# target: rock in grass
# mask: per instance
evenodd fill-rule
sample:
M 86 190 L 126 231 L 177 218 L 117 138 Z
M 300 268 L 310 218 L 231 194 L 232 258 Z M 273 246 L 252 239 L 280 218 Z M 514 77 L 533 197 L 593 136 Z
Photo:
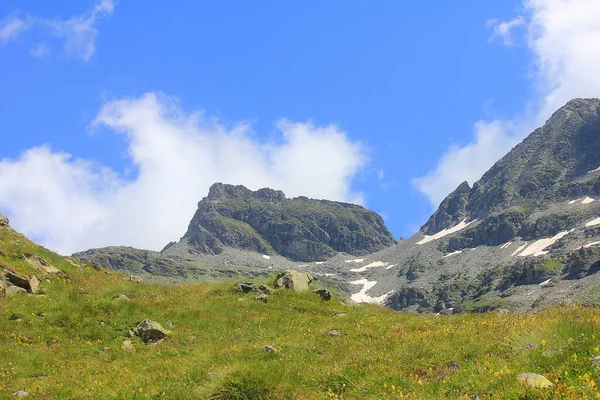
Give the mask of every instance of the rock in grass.
M 332 330 L 328 332 L 328 335 L 333 336 L 340 336 L 340 332 L 337 330 Z
M 258 285 L 258 286 L 251 282 L 239 282 L 234 286 L 234 291 L 238 293 L 259 293 L 267 295 L 272 295 L 275 290 L 265 285 Z
M 536 388 L 547 388 L 553 386 L 553 385 L 545 376 L 533 373 L 521 373 L 518 377 L 519 380 L 531 387 Z
M 266 303 L 268 302 L 268 299 L 266 295 L 265 294 L 261 294 L 255 297 L 254 296 L 254 300 L 259 301 Z
M 600 371 L 600 355 L 595 357 L 592 360 L 592 365 L 593 365 L 595 370 L 598 371 Z
M 28 291 L 20 287 L 12 285 L 7 285 L 6 290 L 6 296 L 12 296 L 20 294 L 26 294 L 27 292 Z
M 162 340 L 172 332 L 165 329 L 158 323 L 149 319 L 145 319 L 139 323 L 134 330 L 137 335 L 141 338 L 143 342 L 148 343 L 155 343 Z
M 331 294 L 327 289 L 323 288 L 320 288 L 314 291 L 314 293 L 318 295 L 323 299 L 326 300 L 330 300 L 331 298 Z
M 133 345 L 131 340 L 126 339 L 125 341 L 124 339 L 121 345 L 121 348 L 124 350 L 128 350 L 133 349 Z
M 116 300 L 126 301 L 130 301 L 131 299 L 127 296 L 124 294 L 120 294 L 117 298 Z
M 34 275 L 29 279 L 28 284 L 29 288 L 28 291 L 33 294 L 37 294 L 40 284 L 40 282 L 38 278 Z
M 1 214 L 0 215 L 0 227 L 9 227 L 9 219 Z
M 270 345 L 266 345 L 262 347 L 262 351 L 267 352 L 277 353 L 280 351 L 275 347 Z
M 13 396 L 20 398 L 29 396 L 29 393 L 23 390 L 16 391 L 18 392 L 13 393 Z
M 6 286 L 0 276 L 0 298 L 2 298 L 6 297 Z
M 21 276 L 10 270 L 7 270 L 5 274 L 5 275 L 7 282 L 13 285 L 26 290 L 26 292 L 29 288 L 29 281 L 26 277 Z
M 313 279 L 311 275 L 307 273 L 294 270 L 288 270 L 278 274 L 277 279 L 275 283 L 275 288 L 284 288 L 293 290 L 298 291 L 305 291 L 309 290 L 309 285 Z
M 128 275 L 125 279 L 132 282 L 143 283 L 144 281 L 143 277 L 136 275 Z

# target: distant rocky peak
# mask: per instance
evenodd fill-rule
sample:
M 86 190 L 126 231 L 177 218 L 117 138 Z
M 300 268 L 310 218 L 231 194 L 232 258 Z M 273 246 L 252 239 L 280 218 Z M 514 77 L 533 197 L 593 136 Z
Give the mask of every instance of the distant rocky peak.
M 220 183 L 215 183 L 210 187 L 207 199 L 212 201 L 226 198 L 231 199 L 243 199 L 273 202 L 277 202 L 285 200 L 285 194 L 281 191 L 268 188 L 263 188 L 256 191 L 251 190 L 242 185 L 235 185 L 225 184 L 218 182 Z
M 555 112 L 542 127 L 535 130 L 493 165 L 471 188 L 465 181 L 443 201 L 421 230 L 423 234 L 430 235 L 456 225 L 464 220 L 479 220 L 488 237 L 492 236 L 490 224 L 510 227 L 504 231 L 516 235 L 526 234 L 526 225 L 534 223 L 529 217 L 558 203 L 587 196 L 597 196 L 600 192 L 600 99 L 573 99 Z M 513 239 L 508 234 L 501 239 Z
M 459 223 L 467 217 L 466 207 L 470 196 L 471 188 L 467 181 L 464 181 L 451 193 L 444 199 L 436 211 L 421 229 L 424 234 L 430 235 L 449 227 Z

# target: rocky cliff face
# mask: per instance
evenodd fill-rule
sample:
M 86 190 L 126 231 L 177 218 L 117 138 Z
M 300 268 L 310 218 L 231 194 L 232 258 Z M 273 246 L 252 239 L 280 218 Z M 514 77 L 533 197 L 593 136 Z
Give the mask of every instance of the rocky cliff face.
M 363 297 L 397 309 L 430 312 L 445 311 L 485 311 L 497 308 L 507 308 L 525 310 L 566 301 L 581 301 L 599 305 L 600 266 L 600 99 L 577 99 L 571 101 L 552 115 L 543 127 L 536 130 L 500 160 L 471 187 L 465 182 L 449 195 L 415 236 L 393 247 L 371 255 L 352 268 L 333 262 L 323 268 L 356 274 L 345 279 L 358 285 L 354 290 Z
M 181 252 L 183 247 L 189 252 L 219 254 L 227 247 L 257 252 L 267 255 L 278 254 L 295 261 L 323 261 L 341 252 L 359 256 L 372 253 L 394 244 L 395 240 L 379 215 L 360 206 L 352 204 L 322 200 L 316 200 L 303 197 L 288 199 L 283 192 L 266 188 L 256 191 L 252 191 L 244 187 L 216 183 L 210 188 L 208 196 L 200 201 L 196 212 L 181 242 L 166 249 L 167 253 Z
M 577 99 L 569 102 L 552 116 L 543 127 L 536 130 L 500 160 L 470 188 L 466 181 L 444 200 L 438 209 L 421 229 L 422 233 L 429 235 L 452 226 L 465 219 L 481 221 L 477 229 L 454 241 L 448 250 L 454 251 L 463 248 L 485 244 L 498 245 L 518 236 L 532 239 L 552 235 L 585 218 L 579 210 L 540 217 L 540 212 L 561 201 L 600 194 L 600 183 L 599 174 L 594 172 L 600 165 L 600 101 L 596 99 Z

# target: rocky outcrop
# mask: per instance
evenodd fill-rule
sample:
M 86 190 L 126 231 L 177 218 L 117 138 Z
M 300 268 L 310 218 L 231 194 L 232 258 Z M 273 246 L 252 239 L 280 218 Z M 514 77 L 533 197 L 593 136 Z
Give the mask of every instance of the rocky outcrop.
M 157 322 L 147 319 L 146 319 L 137 324 L 137 325 L 134 329 L 134 333 L 141 338 L 144 343 L 155 343 L 160 341 L 167 337 L 171 332 L 165 329 Z
M 289 289 L 297 291 L 305 291 L 309 290 L 309 284 L 313 281 L 313 277 L 309 274 L 304 272 L 300 272 L 295 270 L 289 270 L 284 272 L 279 273 L 276 280 L 274 284 L 275 288 L 282 288 Z
M 318 261 L 327 259 L 340 252 L 356 255 L 369 254 L 394 244 L 395 240 L 385 226 L 380 216 L 358 205 L 322 200 L 315 200 L 304 197 L 288 199 L 283 192 L 266 188 L 256 191 L 252 191 L 240 185 L 236 186 L 217 183 L 210 188 L 208 196 L 199 202 L 197 210 L 182 241 L 189 247 L 189 252 L 219 254 L 227 247 L 257 252 L 268 255 L 278 254 L 296 261 Z M 177 245 L 168 247 L 165 252 L 177 247 Z
M 9 219 L 1 214 L 0 215 L 0 227 L 9 227 Z
M 520 209 L 527 217 L 538 209 L 544 209 L 547 204 L 585 196 L 600 194 L 600 179 L 597 174 L 587 174 L 600 166 L 599 156 L 600 152 L 600 99 L 574 99 L 554 113 L 542 128 L 537 129 L 488 170 L 470 189 L 465 181 L 441 203 L 438 209 L 421 229 L 424 234 L 431 234 L 452 226 L 465 219 L 471 220 L 478 219 L 483 221 L 513 208 Z M 520 228 L 517 220 L 517 226 L 513 227 L 518 232 Z M 548 234 L 539 231 L 539 235 Z M 535 229 L 528 233 L 535 234 Z

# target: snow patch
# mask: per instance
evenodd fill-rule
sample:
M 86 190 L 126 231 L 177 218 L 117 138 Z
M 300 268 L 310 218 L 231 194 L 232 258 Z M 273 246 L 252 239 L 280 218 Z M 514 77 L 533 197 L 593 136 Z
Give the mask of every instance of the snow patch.
M 527 243 L 525 243 L 525 244 L 519 247 L 518 249 L 513 252 L 511 256 L 515 256 L 517 254 L 527 246 Z
M 539 256 L 544 255 L 549 252 L 543 250 L 551 246 L 572 231 L 563 231 L 550 238 L 541 239 L 536 241 L 527 247 L 519 256 L 522 257 L 530 256 L 531 255 L 536 257 Z
M 396 266 L 396 264 L 393 264 L 388 266 L 384 269 L 388 270 Z
M 364 261 L 364 259 L 354 259 L 352 260 L 346 260 L 343 262 L 348 263 L 360 263 Z
M 509 247 L 509 246 L 514 242 L 510 241 L 504 244 L 499 248 L 504 249 L 505 249 Z
M 389 294 L 393 292 L 389 292 L 381 296 L 377 297 L 372 297 L 366 294 L 369 290 L 377 284 L 377 281 L 369 281 L 366 279 L 359 280 L 350 282 L 352 284 L 359 285 L 363 285 L 363 288 L 357 293 L 350 296 L 352 300 L 358 303 L 368 303 L 381 304 Z
M 387 264 L 389 263 L 378 261 L 377 261 L 369 264 L 360 268 L 350 269 L 350 271 L 355 272 L 363 272 L 370 268 L 381 267 L 389 265 Z
M 586 173 L 589 174 L 600 171 L 600 167 L 597 168 L 589 171 Z
M 316 265 L 320 265 L 324 264 L 324 262 L 315 262 Z
M 263 258 L 269 260 L 271 259 L 271 257 L 267 255 L 262 255 Z
M 552 278 L 549 279 L 543 282 L 539 283 L 539 286 L 543 287 L 549 284 L 552 279 Z
M 581 199 L 575 199 L 577 200 L 573 200 L 569 201 L 568 205 L 569 204 L 570 205 L 575 203 L 579 201 Z
M 459 231 L 465 228 L 477 220 L 466 223 L 466 219 L 461 222 L 455 226 L 450 228 L 447 228 L 435 234 L 430 236 L 426 235 L 422 240 L 416 243 L 417 245 L 421 245 L 448 235 Z
M 443 256 L 443 258 L 450 257 L 450 256 L 459 254 L 463 252 L 465 250 L 458 250 L 456 251 L 455 251 L 451 253 L 449 253 Z
M 600 225 L 600 218 L 597 218 L 593 220 L 586 223 L 585 226 L 588 227 L 593 226 Z
M 587 204 L 591 203 L 595 201 L 595 199 L 588 197 L 587 197 L 581 201 L 581 204 Z
M 588 244 L 582 247 L 587 248 L 594 246 L 600 245 L 600 241 L 595 241 L 597 242 L 593 242 Z

